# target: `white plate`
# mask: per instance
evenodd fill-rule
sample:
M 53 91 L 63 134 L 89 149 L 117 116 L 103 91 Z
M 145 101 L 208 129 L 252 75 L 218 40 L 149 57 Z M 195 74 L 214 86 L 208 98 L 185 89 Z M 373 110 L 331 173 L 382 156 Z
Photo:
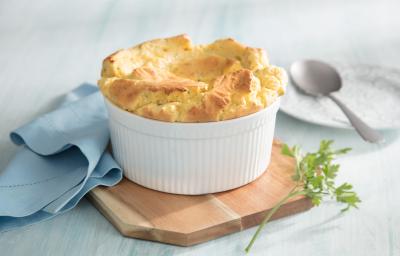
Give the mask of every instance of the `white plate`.
M 332 63 L 338 70 L 342 77 L 343 82 L 343 86 L 339 92 L 335 93 L 340 100 L 341 100 L 363 120 L 372 127 L 376 129 L 400 129 L 400 69 L 368 65 L 350 65 L 346 64 Z M 287 114 L 304 121 L 316 124 L 339 128 L 353 129 L 346 117 L 334 102 L 328 98 L 324 97 L 317 98 L 305 95 L 298 91 L 299 90 L 289 83 L 286 95 L 283 98 L 280 110 Z

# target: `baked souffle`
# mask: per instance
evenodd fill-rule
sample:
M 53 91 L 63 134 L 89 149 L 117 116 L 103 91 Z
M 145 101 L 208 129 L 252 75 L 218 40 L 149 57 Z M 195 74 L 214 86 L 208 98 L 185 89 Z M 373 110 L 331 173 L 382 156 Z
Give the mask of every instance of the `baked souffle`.
M 153 119 L 170 122 L 206 122 L 226 120 L 241 117 L 258 111 L 269 106 L 284 94 L 287 81 L 287 75 L 283 69 L 269 64 L 265 51 L 261 49 L 248 47 L 232 39 L 222 39 L 206 45 L 194 45 L 188 35 L 181 35 L 173 37 L 148 41 L 128 49 L 120 50 L 110 55 L 104 60 L 100 79 L 98 83 L 103 94 L 113 103 L 123 109 L 143 117 Z

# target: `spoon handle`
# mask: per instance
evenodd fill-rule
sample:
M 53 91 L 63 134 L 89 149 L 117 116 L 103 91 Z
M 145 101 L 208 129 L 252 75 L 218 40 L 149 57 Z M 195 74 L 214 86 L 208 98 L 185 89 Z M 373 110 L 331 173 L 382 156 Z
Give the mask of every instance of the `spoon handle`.
M 383 136 L 364 122 L 352 111 L 343 103 L 337 98 L 334 95 L 330 94 L 327 96 L 334 101 L 341 109 L 343 112 L 347 117 L 352 125 L 361 137 L 366 141 L 374 143 L 379 143 L 384 142 L 384 140 Z

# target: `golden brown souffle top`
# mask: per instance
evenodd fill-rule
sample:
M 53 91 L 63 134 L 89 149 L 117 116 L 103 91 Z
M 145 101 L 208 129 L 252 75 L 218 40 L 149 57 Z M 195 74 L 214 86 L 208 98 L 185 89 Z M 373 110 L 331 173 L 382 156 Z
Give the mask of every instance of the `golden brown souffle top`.
M 149 41 L 127 49 L 120 50 L 107 57 L 103 63 L 101 78 L 98 83 L 103 94 L 113 103 L 123 109 L 146 118 L 170 122 L 205 122 L 227 120 L 247 115 L 258 111 L 272 104 L 280 96 L 284 93 L 287 80 L 287 76 L 284 70 L 269 64 L 265 51 L 261 49 L 248 47 L 232 39 L 222 39 L 207 45 L 194 45 L 188 35 L 180 35 L 174 37 Z

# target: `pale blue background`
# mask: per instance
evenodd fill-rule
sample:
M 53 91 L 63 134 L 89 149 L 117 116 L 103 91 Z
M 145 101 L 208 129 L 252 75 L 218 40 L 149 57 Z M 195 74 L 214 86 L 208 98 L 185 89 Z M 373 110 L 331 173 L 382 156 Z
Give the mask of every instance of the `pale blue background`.
M 273 63 L 287 67 L 294 59 L 309 57 L 356 63 L 370 63 L 400 67 L 400 1 L 356 0 L 320 1 L 314 0 L 294 1 L 241 1 L 225 0 L 203 1 L 186 0 L 157 1 L 101 0 L 97 1 L 25 0 L 10 1 L 0 0 L 0 172 L 17 150 L 8 139 L 8 132 L 53 107 L 61 95 L 85 81 L 95 83 L 99 76 L 101 61 L 110 52 L 151 38 L 174 35 L 186 32 L 198 43 L 205 42 L 221 37 L 232 36 L 245 43 L 267 49 Z M 308 212 L 273 222 L 262 234 L 252 251 L 254 255 L 400 255 L 400 182 L 399 160 L 400 154 L 400 141 L 398 132 L 385 133 L 388 143 L 383 146 L 365 144 L 353 131 L 343 131 L 306 124 L 279 113 L 276 136 L 290 143 L 299 143 L 308 149 L 314 148 L 322 138 L 334 138 L 339 146 L 350 146 L 355 149 L 350 155 L 341 159 L 342 169 L 339 180 L 352 182 L 363 200 L 360 210 L 350 212 L 342 217 L 335 217 L 339 209 L 334 203 L 327 203 Z M 237 255 L 241 255 L 243 249 L 253 233 L 254 229 L 234 234 L 190 248 L 183 248 L 122 237 L 104 217 L 85 199 L 77 208 L 53 220 L 0 235 L 0 255 Z

